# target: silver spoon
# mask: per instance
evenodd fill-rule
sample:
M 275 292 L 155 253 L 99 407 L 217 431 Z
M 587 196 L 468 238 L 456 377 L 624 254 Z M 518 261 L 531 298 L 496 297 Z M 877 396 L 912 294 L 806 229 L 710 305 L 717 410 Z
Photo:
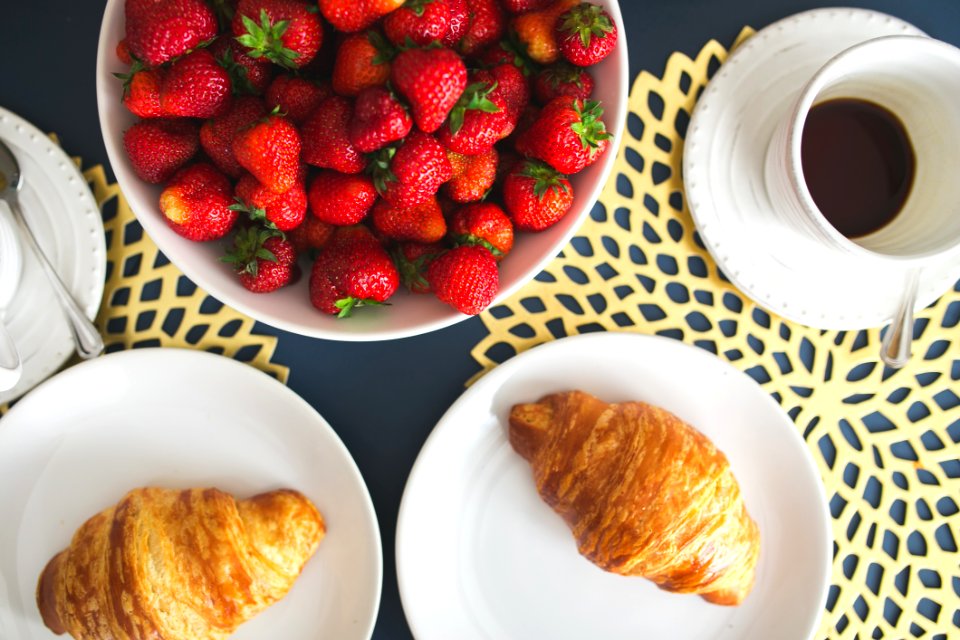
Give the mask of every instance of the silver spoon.
M 891 368 L 898 369 L 906 365 L 911 355 L 911 347 L 914 321 L 913 310 L 916 304 L 921 269 L 915 268 L 908 274 L 903 296 L 881 343 L 881 359 L 885 365 Z
M 18 201 L 18 193 L 23 183 L 23 178 L 16 158 L 7 145 L 0 139 L 0 199 L 6 201 L 28 245 L 37 257 L 71 328 L 78 355 L 84 359 L 94 358 L 103 352 L 104 344 L 101 336 L 66 288 L 40 247 L 20 209 Z

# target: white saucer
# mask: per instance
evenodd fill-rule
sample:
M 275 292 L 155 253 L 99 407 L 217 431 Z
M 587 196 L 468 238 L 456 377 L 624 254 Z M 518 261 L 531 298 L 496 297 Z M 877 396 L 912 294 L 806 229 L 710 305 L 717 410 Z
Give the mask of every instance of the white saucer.
M 50 379 L 17 403 L 0 422 L 0 639 L 57 640 L 43 624 L 34 600 L 37 580 L 48 559 L 68 545 L 76 529 L 96 513 L 118 501 L 128 490 L 149 485 L 169 488 L 216 487 L 242 498 L 278 488 L 294 488 L 310 498 L 324 515 L 328 533 L 287 596 L 239 628 L 230 640 L 368 640 L 375 624 L 381 595 L 382 559 L 379 529 L 372 501 L 355 461 L 331 427 L 310 405 L 285 386 L 252 367 L 221 356 L 195 351 L 153 348 L 123 351 L 78 364 Z
M 0 135 L 16 156 L 25 180 L 20 195 L 20 206 L 43 249 L 65 284 L 90 319 L 95 318 L 103 293 L 106 264 L 106 250 L 103 226 L 100 212 L 84 178 L 70 158 L 40 130 L 18 116 L 0 107 Z M 54 373 L 74 352 L 73 341 L 66 321 L 36 258 L 24 249 L 22 274 L 17 292 L 6 310 L 5 323 L 23 359 L 23 375 L 14 389 L 0 393 L 0 404 L 14 400 Z
M 761 30 L 733 52 L 708 85 L 694 111 L 685 145 L 683 165 L 688 204 L 701 238 L 723 272 L 741 291 L 765 308 L 801 324 L 827 329 L 859 329 L 887 324 L 901 298 L 903 274 L 883 272 L 793 235 L 782 234 L 771 221 L 772 206 L 764 184 L 764 164 L 768 143 L 777 124 L 786 116 L 803 86 L 825 62 L 843 50 L 862 41 L 888 35 L 925 35 L 902 20 L 868 10 L 840 8 L 812 10 L 789 17 Z M 922 273 L 917 310 L 931 304 L 960 278 L 960 264 L 947 259 Z
M 13 298 L 18 287 L 22 270 L 22 252 L 14 221 L 11 214 L 6 208 L 1 208 L 0 213 L 0 321 L 3 321 L 4 311 Z
M 397 571 L 403 607 L 414 636 L 420 640 L 481 640 L 667 638 L 672 640 L 807 639 L 816 631 L 830 578 L 831 548 L 830 519 L 820 478 L 812 458 L 795 425 L 770 396 L 750 378 L 708 352 L 671 339 L 627 333 L 597 333 L 577 336 L 542 345 L 509 360 L 471 386 L 440 420 L 421 451 L 407 481 L 400 508 L 396 540 Z M 573 389 L 590 392 L 607 401 L 640 400 L 663 406 L 699 429 L 727 456 L 749 512 L 760 528 L 761 552 L 754 589 L 739 607 L 724 607 L 708 603 L 698 596 L 668 593 L 647 580 L 606 573 L 581 556 L 568 526 L 538 497 L 529 464 L 513 450 L 506 436 L 506 420 L 513 403 L 537 401 L 544 394 Z

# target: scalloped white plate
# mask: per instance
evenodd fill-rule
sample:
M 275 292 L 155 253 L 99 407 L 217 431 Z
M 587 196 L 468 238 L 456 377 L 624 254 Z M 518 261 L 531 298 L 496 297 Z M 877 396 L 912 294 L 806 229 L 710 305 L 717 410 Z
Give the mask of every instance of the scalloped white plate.
M 0 107 L 0 136 L 12 150 L 20 165 L 24 182 L 20 195 L 20 207 L 43 249 L 66 286 L 90 319 L 95 318 L 103 294 L 106 265 L 106 249 L 103 225 L 99 209 L 86 181 L 69 156 L 42 132 L 19 116 Z M 23 373 L 19 382 L 13 389 L 0 393 L 0 404 L 14 400 L 54 373 L 75 351 L 69 328 L 38 261 L 22 242 L 23 264 L 19 287 L 5 311 L 4 320 L 23 360 Z M 6 203 L 0 203 L 6 214 Z
M 471 386 L 441 419 L 424 446 L 409 477 L 400 508 L 396 547 L 399 586 L 406 618 L 418 640 L 482 640 L 668 638 L 672 640 L 807 639 L 815 632 L 825 601 L 831 562 L 830 517 L 817 469 L 795 425 L 753 380 L 706 351 L 669 339 L 625 333 L 599 333 L 573 337 L 542 345 L 509 360 Z M 506 436 L 507 417 L 512 404 L 535 401 L 547 393 L 581 389 L 608 401 L 641 400 L 666 408 L 702 431 L 728 458 L 750 512 L 761 530 L 761 551 L 755 588 L 739 607 L 714 606 L 698 596 L 667 593 L 647 580 L 608 574 L 580 556 L 569 528 L 538 496 L 528 462 L 514 452 Z
M 87 519 L 117 501 L 130 489 L 147 485 L 177 488 L 216 486 L 241 498 L 285 486 L 301 491 L 315 503 L 326 519 L 327 535 L 286 597 L 238 629 L 235 640 L 314 640 L 319 637 L 341 640 L 366 640 L 371 635 L 379 607 L 382 577 L 382 554 L 377 519 L 367 488 L 350 454 L 327 422 L 290 389 L 250 366 L 204 352 L 169 349 L 144 349 L 116 353 L 77 365 L 47 381 L 13 407 L 0 423 L 0 639 L 51 640 L 57 637 L 42 624 L 35 602 L 35 584 L 48 559 L 68 545 L 75 530 Z

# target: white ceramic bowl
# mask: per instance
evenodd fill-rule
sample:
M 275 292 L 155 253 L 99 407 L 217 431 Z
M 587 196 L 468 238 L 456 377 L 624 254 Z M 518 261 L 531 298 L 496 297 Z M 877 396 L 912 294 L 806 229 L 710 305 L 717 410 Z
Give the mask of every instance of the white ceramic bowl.
M 217 259 L 224 253 L 224 240 L 201 244 L 182 239 L 166 225 L 158 208 L 159 187 L 144 183 L 135 176 L 123 148 L 122 134 L 136 120 L 121 104 L 121 83 L 111 74 L 125 70 L 115 55 L 115 46 L 124 34 L 123 0 L 108 0 L 101 28 L 97 64 L 97 91 L 100 121 L 108 156 L 122 190 L 141 224 L 163 252 L 193 281 L 223 302 L 264 323 L 302 335 L 348 341 L 368 341 L 400 338 L 436 330 L 467 318 L 432 296 L 413 295 L 400 290 L 388 307 L 363 309 L 346 321 L 319 313 L 308 300 L 308 272 L 294 285 L 270 294 L 254 294 L 244 289 L 228 266 Z M 544 232 L 519 234 L 512 252 L 502 264 L 499 301 L 508 296 L 536 275 L 567 243 L 591 209 L 612 169 L 624 127 L 629 87 L 627 45 L 617 0 L 594 0 L 607 8 L 620 33 L 614 53 L 590 71 L 596 82 L 595 96 L 605 107 L 604 120 L 613 137 L 609 150 L 602 159 L 573 178 L 575 199 L 571 210 L 563 220 Z

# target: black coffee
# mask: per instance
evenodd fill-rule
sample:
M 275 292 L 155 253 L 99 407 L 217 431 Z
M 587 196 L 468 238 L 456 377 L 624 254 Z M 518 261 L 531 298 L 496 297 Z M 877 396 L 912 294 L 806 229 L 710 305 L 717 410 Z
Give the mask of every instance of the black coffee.
M 805 182 L 819 210 L 834 227 L 848 238 L 857 238 L 876 231 L 891 221 L 900 211 L 911 189 L 915 171 L 915 153 L 904 126 L 894 114 L 880 105 L 865 100 L 844 98 L 831 100 L 815 105 L 808 114 L 802 134 L 801 157 Z

